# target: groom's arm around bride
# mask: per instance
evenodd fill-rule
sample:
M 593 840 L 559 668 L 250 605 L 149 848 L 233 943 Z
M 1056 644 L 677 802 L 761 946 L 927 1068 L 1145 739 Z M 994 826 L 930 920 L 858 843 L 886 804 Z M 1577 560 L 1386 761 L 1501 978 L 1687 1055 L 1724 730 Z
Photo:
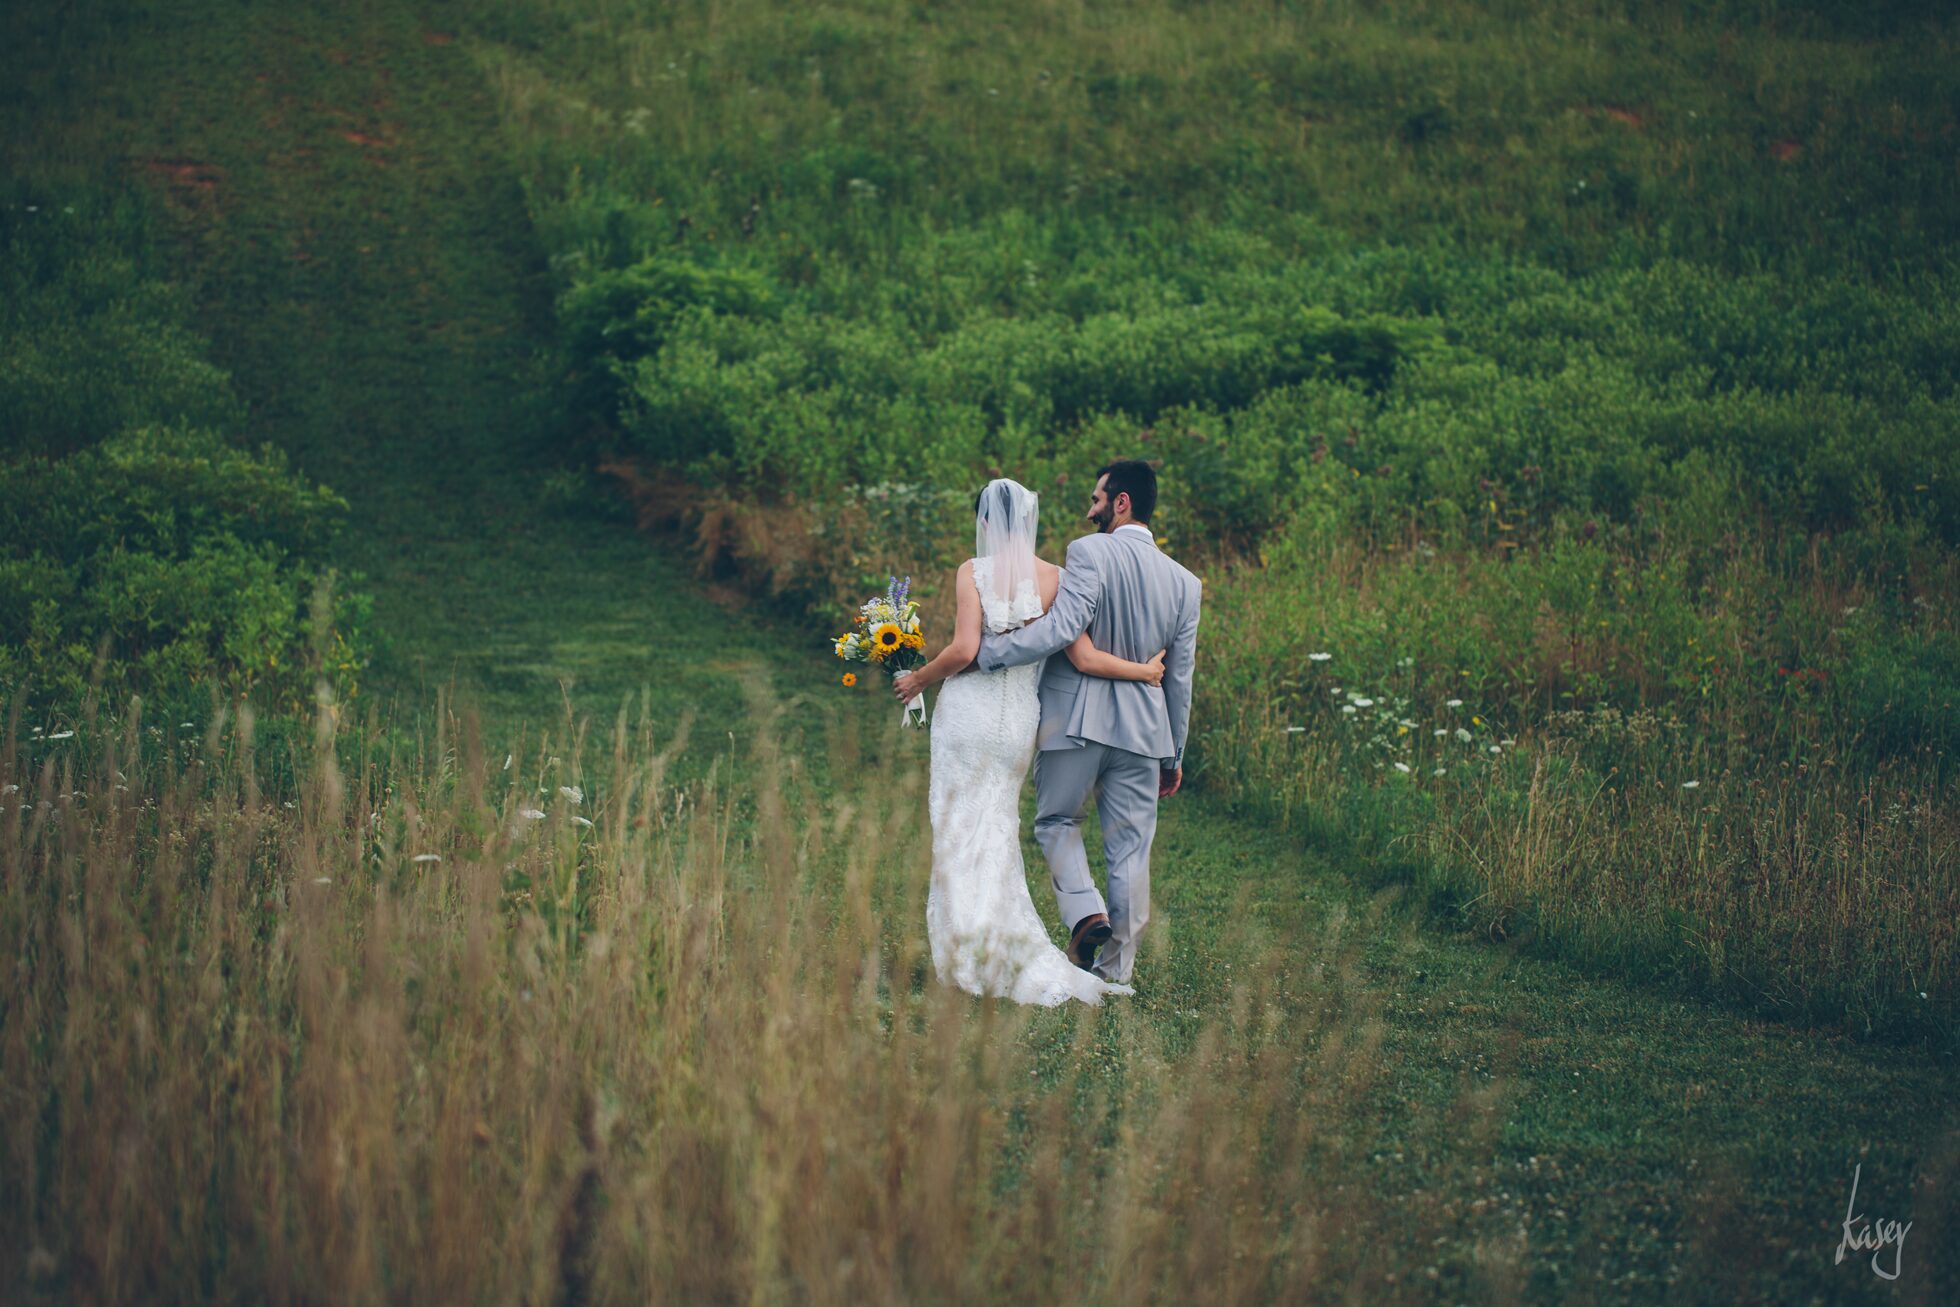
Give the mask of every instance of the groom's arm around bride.
M 979 664 L 982 671 L 993 671 L 1037 661 L 1062 650 L 1089 629 L 1101 601 L 1101 571 L 1085 556 L 1099 536 L 1084 536 L 1069 545 L 1055 600 L 1043 617 L 1012 632 L 982 637 Z

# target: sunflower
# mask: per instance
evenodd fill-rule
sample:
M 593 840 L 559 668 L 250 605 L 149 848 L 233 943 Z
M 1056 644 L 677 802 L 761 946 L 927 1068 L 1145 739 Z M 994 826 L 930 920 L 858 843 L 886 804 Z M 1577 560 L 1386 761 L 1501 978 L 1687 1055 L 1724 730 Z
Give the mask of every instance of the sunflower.
M 842 676 L 842 684 L 847 688 L 854 687 L 856 683 L 857 679 L 854 673 L 847 673 Z
M 897 650 L 903 642 L 904 634 L 895 623 L 886 623 L 876 628 L 872 636 L 874 652 L 880 656 L 885 656 Z

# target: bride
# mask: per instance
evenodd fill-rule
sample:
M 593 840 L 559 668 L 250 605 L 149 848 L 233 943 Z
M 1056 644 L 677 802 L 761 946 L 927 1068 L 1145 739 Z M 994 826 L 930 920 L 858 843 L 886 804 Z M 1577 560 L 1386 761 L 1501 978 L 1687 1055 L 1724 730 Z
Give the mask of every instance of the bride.
M 896 677 L 893 690 L 902 700 L 944 681 L 932 718 L 929 799 L 933 854 L 927 909 L 928 938 L 937 976 L 971 993 L 1004 996 L 1020 1003 L 1054 1006 L 1074 997 L 1095 1005 L 1105 994 L 1134 992 L 1078 967 L 1052 941 L 1028 893 L 1019 834 L 1020 790 L 1033 758 L 1039 721 L 1039 662 L 992 672 L 970 670 L 983 633 L 1012 630 L 1044 614 L 1057 595 L 1062 570 L 1034 555 L 1039 497 L 1013 480 L 991 480 L 976 500 L 976 553 L 956 574 L 956 628 L 950 641 L 924 668 Z M 1064 653 L 1084 675 L 1161 684 L 1165 654 L 1141 664 L 1098 651 L 1084 633 Z

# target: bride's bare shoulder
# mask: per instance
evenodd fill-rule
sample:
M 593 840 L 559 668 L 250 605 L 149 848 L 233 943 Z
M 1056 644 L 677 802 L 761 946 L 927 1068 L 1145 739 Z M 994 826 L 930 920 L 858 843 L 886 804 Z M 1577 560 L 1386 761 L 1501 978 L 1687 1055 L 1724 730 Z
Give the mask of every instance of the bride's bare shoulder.
M 1036 558 L 1036 578 L 1037 590 L 1044 613 L 1053 603 L 1059 591 L 1061 568 L 1044 560 Z

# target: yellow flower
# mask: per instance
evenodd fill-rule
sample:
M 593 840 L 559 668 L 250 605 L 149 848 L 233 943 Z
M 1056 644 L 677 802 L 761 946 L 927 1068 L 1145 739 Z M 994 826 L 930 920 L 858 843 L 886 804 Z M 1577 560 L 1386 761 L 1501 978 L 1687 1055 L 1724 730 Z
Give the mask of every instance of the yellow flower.
M 857 679 L 854 673 L 846 673 L 842 677 L 842 684 L 847 688 L 855 686 Z
M 876 628 L 872 638 L 875 650 L 882 656 L 899 648 L 903 639 L 903 632 L 895 623 L 886 623 Z

